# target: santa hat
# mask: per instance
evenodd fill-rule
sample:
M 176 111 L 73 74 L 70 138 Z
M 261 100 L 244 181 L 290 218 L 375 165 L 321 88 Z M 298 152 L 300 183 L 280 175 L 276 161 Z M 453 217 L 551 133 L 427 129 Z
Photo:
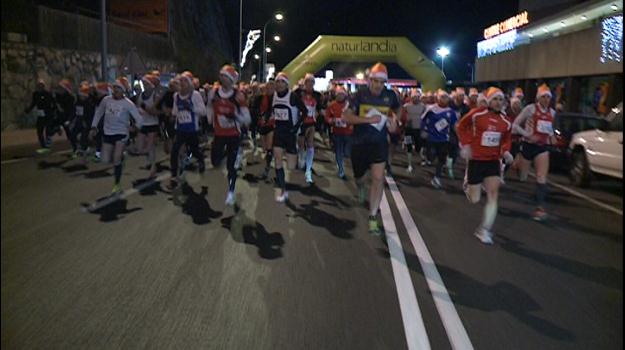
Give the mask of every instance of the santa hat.
M 469 96 L 478 96 L 479 94 L 477 88 L 470 88 L 469 92 Z
M 315 79 L 314 75 L 310 73 L 306 73 L 304 77 L 304 81 L 309 80 L 310 80 L 314 81 Z
M 96 90 L 98 93 L 106 95 L 109 91 L 109 84 L 105 82 L 99 82 L 95 84 Z
M 143 80 L 144 84 L 148 84 L 153 87 L 155 87 L 158 85 L 159 79 L 157 76 L 151 74 L 147 74 L 142 77 L 142 82 Z
M 236 83 L 239 79 L 239 75 L 235 68 L 233 66 L 229 65 L 224 65 L 221 69 L 219 73 L 229 78 L 233 84 Z
M 550 88 L 545 84 L 541 84 L 543 85 L 539 86 L 536 97 L 538 98 L 543 96 L 545 95 L 549 95 L 549 97 L 552 97 L 552 94 Z
M 492 99 L 496 97 L 497 96 L 501 96 L 499 97 L 504 98 L 504 94 L 503 93 L 499 88 L 495 87 L 489 87 L 486 91 L 484 95 L 488 103 L 490 103 Z
M 279 72 L 276 76 L 275 81 L 282 81 L 289 85 L 289 80 L 287 74 L 283 72 Z
M 371 69 L 369 74 L 369 78 L 372 79 L 381 79 L 388 80 L 388 72 L 386 66 L 380 62 L 377 62 Z
M 338 96 L 340 94 L 347 95 L 347 91 L 341 86 L 337 86 L 335 90 L 336 95 Z
M 63 79 L 59 82 L 59 86 L 66 90 L 69 94 L 72 94 L 72 86 L 71 82 L 67 79 Z
M 516 97 L 520 98 L 524 97 L 524 93 L 522 88 L 518 87 L 514 89 L 513 96 Z

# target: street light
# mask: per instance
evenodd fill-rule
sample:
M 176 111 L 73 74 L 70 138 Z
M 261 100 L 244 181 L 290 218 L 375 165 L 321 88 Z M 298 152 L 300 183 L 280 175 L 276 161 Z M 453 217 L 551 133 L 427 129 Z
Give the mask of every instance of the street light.
M 436 52 L 441 58 L 441 69 L 444 75 L 444 63 L 445 57 L 449 55 L 450 53 L 449 49 L 445 47 L 440 47 Z
M 274 35 L 273 39 L 275 40 L 273 41 L 279 42 L 281 39 L 280 35 Z
M 284 14 L 280 12 L 278 12 L 264 24 L 263 29 L 263 49 L 264 47 L 263 53 L 262 68 L 261 81 L 265 81 L 265 69 L 267 58 L 267 52 L 269 52 L 266 48 L 266 29 L 268 24 L 275 20 L 275 21 L 280 22 L 284 20 L 285 18 Z M 275 36 L 274 39 L 275 41 Z
M 272 50 L 271 47 L 266 47 L 265 49 L 266 53 L 271 53 Z
M 254 57 L 255 60 L 259 60 L 260 58 L 261 57 L 257 54 L 255 54 Z
M 359 81 L 360 80 L 364 79 L 364 74 L 362 72 L 358 72 L 356 75 L 356 77 Z

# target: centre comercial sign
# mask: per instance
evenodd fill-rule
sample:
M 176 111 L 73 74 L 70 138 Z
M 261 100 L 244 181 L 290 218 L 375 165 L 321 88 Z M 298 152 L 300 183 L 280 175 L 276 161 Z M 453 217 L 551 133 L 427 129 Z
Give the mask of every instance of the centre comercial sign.
M 525 25 L 529 23 L 528 15 L 527 10 L 523 12 L 518 14 L 501 22 L 488 27 L 484 31 L 484 38 L 489 39 L 493 37 L 518 28 Z

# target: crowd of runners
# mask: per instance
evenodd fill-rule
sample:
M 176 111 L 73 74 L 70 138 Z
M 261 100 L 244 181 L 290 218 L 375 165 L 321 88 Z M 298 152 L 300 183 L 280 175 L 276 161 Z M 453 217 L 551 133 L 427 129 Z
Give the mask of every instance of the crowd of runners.
M 63 79 L 50 91 L 44 81 L 39 81 L 27 111 L 37 114 L 38 153 L 48 153 L 52 135 L 64 133 L 73 148 L 72 157 L 85 164 L 89 162 L 113 164 L 114 172 L 113 194 L 119 194 L 125 156 L 146 156 L 150 178 L 156 179 L 159 171 L 156 156 L 159 141 L 169 156 L 171 176 L 166 186 L 172 190 L 180 186 L 181 175 L 195 159 L 198 173 L 205 173 L 204 149 L 210 149 L 210 162 L 216 169 L 225 161 L 227 172 L 226 205 L 234 206 L 237 177 L 243 163 L 244 149 L 263 154 L 265 167 L 260 177 L 271 180 L 274 173 L 278 190 L 275 200 L 282 203 L 288 200 L 287 179 L 301 173 L 306 183 L 314 184 L 315 147 L 330 147 L 335 155 L 337 176 L 344 181 L 353 180 L 357 186 L 357 199 L 360 205 L 368 204 L 370 234 L 381 235 L 378 213 L 386 176 L 392 176 L 393 157 L 404 152 L 407 160 L 406 172 L 412 175 L 417 167 L 435 167 L 430 185 L 444 192 L 446 181 L 461 181 L 469 203 L 479 203 L 483 191 L 486 198 L 482 218 L 474 234 L 484 244 L 493 244 L 492 228 L 496 218 L 499 187 L 505 184 L 504 175 L 512 169 L 520 181 L 527 181 L 530 168 L 534 166 L 536 183 L 534 220 L 546 220 L 547 175 L 549 171 L 549 144 L 554 142 L 554 113 L 551 90 L 545 84 L 539 87 L 536 96 L 525 97 L 520 87 L 508 94 L 494 86 L 480 92 L 476 88 L 430 91 L 414 88 L 402 92 L 387 87 L 388 73 L 382 62 L 370 67 L 367 86 L 353 93 L 345 87 L 334 85 L 323 93 L 314 90 L 315 77 L 310 73 L 294 85 L 283 71 L 265 83 L 242 83 L 234 66 L 226 65 L 220 69 L 218 82 L 202 85 L 192 72 L 186 71 L 163 83 L 159 71 L 152 71 L 133 84 L 125 77 L 118 78 L 113 84 L 81 82 L 76 91 L 71 81 Z M 465 167 L 464 175 L 456 179 L 453 166 L 460 160 Z M 351 164 L 353 179 L 349 179 L 345 169 L 347 158 Z

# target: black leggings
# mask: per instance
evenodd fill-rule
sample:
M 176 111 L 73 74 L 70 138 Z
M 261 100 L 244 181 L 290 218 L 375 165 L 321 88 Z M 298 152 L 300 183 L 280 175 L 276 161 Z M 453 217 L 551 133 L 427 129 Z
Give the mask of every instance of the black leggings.
M 241 141 L 240 136 L 215 136 L 211 149 L 211 162 L 214 167 L 219 167 L 225 157 L 227 159 L 226 163 L 228 174 L 229 191 L 234 191 L 237 176 L 237 172 L 235 165 L 236 160 Z
M 437 161 L 436 168 L 436 177 L 441 177 L 442 173 L 442 169 L 446 162 L 447 154 L 448 156 L 449 142 L 429 142 L 429 153 L 428 158 L 432 163 L 436 157 Z
M 177 131 L 170 157 L 171 171 L 172 177 L 178 176 L 178 157 L 180 149 L 184 143 L 186 145 L 188 150 L 196 157 L 201 168 L 205 167 L 204 166 L 204 154 L 200 151 L 199 146 L 199 138 L 197 132 L 189 132 L 191 133 Z
M 47 142 L 46 138 L 51 136 L 52 134 L 51 121 L 49 118 L 45 117 L 39 117 L 36 124 L 37 132 L 38 139 L 41 147 L 43 148 L 47 147 Z

